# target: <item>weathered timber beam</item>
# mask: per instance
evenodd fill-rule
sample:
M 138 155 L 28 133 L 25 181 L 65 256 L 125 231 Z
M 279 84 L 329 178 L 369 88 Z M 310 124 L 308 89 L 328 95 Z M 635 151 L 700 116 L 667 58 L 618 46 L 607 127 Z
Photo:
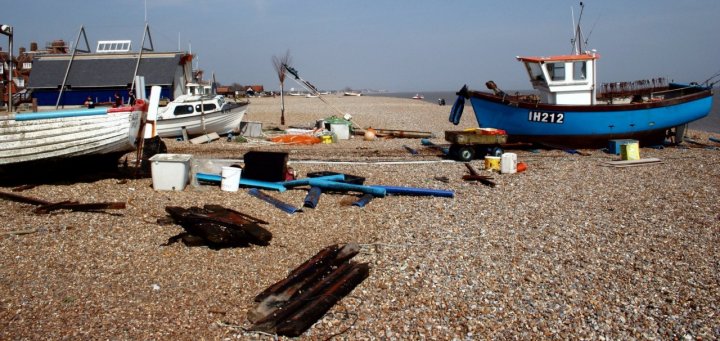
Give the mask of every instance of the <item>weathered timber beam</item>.
M 47 205 L 52 204 L 51 202 L 44 200 L 26 196 L 24 196 L 12 193 L 2 192 L 0 190 L 0 198 L 18 202 L 31 204 L 36 205 Z
M 369 276 L 369 265 L 366 263 L 352 265 L 352 268 L 336 280 L 317 299 L 307 302 L 302 308 L 280 323 L 276 328 L 277 334 L 293 337 L 298 336 L 302 334 L 338 302 Z
M 469 163 L 465 163 L 466 168 L 468 169 L 471 175 L 476 176 L 480 176 L 480 175 Z
M 59 210 L 63 209 L 75 211 L 85 211 L 83 212 L 111 209 L 126 209 L 126 202 L 112 202 L 90 203 L 80 203 L 72 201 L 67 201 L 65 202 L 54 203 L 47 205 L 42 205 L 38 207 L 33 211 L 36 213 L 48 213 L 55 210 Z
M 251 326 L 251 330 L 256 330 L 275 334 L 277 326 L 303 308 L 307 304 L 315 298 L 323 296 L 327 288 L 331 287 L 336 281 L 353 268 L 353 263 L 346 262 L 333 270 L 330 274 L 321 280 L 316 282 L 310 287 L 299 294 L 284 305 L 279 307 L 270 314 L 258 320 Z
M 468 181 L 478 181 L 486 185 L 491 187 L 495 187 L 496 183 L 491 180 L 492 178 L 486 176 L 478 175 L 464 175 L 461 179 Z
M 248 311 L 248 321 L 254 322 L 266 319 L 277 311 L 282 306 L 290 300 L 294 300 L 296 295 L 306 292 L 308 288 L 313 286 L 323 277 L 332 271 L 333 267 L 339 266 L 347 261 L 359 253 L 359 245 L 356 243 L 348 243 L 340 249 L 337 245 L 333 245 L 322 250 L 317 254 L 294 270 L 284 279 L 276 283 L 268 288 L 260 294 L 256 296 L 255 301 L 258 302 L 253 308 Z

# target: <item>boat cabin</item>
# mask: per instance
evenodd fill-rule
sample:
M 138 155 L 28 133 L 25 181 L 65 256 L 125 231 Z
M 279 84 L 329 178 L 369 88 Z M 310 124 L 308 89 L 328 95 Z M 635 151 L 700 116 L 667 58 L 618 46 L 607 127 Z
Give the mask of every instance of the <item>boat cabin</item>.
M 540 92 L 541 101 L 548 104 L 567 105 L 590 105 L 596 103 L 596 62 L 599 56 L 594 50 L 583 54 L 564 55 L 545 57 L 515 57 L 520 61 L 524 63 L 532 85 L 534 89 Z
M 203 84 L 191 82 L 187 83 L 186 84 L 186 89 L 187 89 L 186 93 L 189 95 L 208 95 L 206 96 L 214 95 L 213 89 L 211 84 Z

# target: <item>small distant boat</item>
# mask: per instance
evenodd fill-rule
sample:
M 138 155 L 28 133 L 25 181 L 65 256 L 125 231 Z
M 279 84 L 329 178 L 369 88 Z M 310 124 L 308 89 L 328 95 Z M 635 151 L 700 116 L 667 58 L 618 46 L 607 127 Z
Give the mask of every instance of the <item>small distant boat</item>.
M 345 93 L 344 91 L 344 96 L 362 96 L 362 94 L 361 92 L 347 91 Z
M 469 90 L 465 85 L 458 93 L 459 97 L 451 111 L 450 121 L 458 125 L 463 109 L 465 99 L 469 99 L 480 127 L 498 128 L 506 131 L 510 141 L 543 143 L 571 147 L 605 147 L 610 139 L 636 139 L 647 145 L 662 144 L 668 136 L 674 137 L 676 143 L 681 142 L 688 123 L 704 117 L 711 111 L 713 95 L 712 86 L 708 81 L 703 85 L 695 84 L 665 83 L 663 79 L 615 83 L 604 87 L 607 91 L 599 95 L 595 92 L 601 87 L 596 86 L 597 72 L 596 64 L 600 56 L 595 50 L 583 51 L 582 44 L 583 38 L 578 21 L 573 54 L 544 57 L 517 57 L 528 74 L 532 85 L 539 95 L 509 94 L 499 89 L 491 80 L 485 84 L 492 92 Z
M 412 99 L 416 99 L 420 100 L 424 99 L 424 96 L 419 94 L 416 94 L 416 95 L 412 97 Z
M 312 94 L 308 94 L 304 97 L 309 98 L 317 98 L 318 96 L 319 95 Z
M 16 113 L 0 116 L 0 167 L 21 165 L 25 163 L 47 161 L 60 161 L 72 158 L 95 156 L 108 156 L 117 159 L 126 153 L 136 149 L 142 121 L 147 113 L 148 105 L 142 100 L 138 100 L 134 106 L 111 108 L 106 107 L 100 108 L 50 111 L 31 113 Z
M 157 134 L 162 137 L 173 137 L 182 136 L 182 131 L 184 127 L 190 136 L 214 132 L 221 134 L 238 130 L 249 104 L 248 102 L 239 103 L 227 102 L 223 96 L 219 95 L 212 96 L 200 95 L 182 95 L 172 101 L 165 107 L 158 110 L 157 129 Z

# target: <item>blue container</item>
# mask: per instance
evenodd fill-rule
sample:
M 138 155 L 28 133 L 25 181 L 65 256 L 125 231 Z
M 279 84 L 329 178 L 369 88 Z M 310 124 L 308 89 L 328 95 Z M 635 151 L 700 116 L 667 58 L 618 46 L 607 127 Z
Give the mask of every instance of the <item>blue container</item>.
M 634 143 L 638 143 L 638 140 L 630 139 L 617 139 L 613 140 L 610 140 L 609 143 L 608 148 L 608 152 L 612 154 L 619 155 L 621 154 L 621 146 L 627 144 Z

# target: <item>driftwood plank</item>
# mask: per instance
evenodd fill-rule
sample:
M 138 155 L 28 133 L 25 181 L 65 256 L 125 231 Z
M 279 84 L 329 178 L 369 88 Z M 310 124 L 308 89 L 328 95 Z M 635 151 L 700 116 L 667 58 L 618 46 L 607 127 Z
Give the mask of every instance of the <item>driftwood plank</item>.
M 478 181 L 485 185 L 492 187 L 496 187 L 496 183 L 491 180 L 493 178 L 489 177 L 480 175 L 464 175 L 461 179 L 468 181 Z
M 64 202 L 53 203 L 46 205 L 42 205 L 38 207 L 33 211 L 36 213 L 48 213 L 55 210 L 60 210 L 62 209 L 76 211 L 95 211 L 109 209 L 126 209 L 126 202 L 112 202 L 90 203 L 80 203 L 73 201 L 62 201 Z
M 18 202 L 31 204 L 36 205 L 47 205 L 52 204 L 51 202 L 44 200 L 26 196 L 19 195 L 14 193 L 2 192 L 0 190 L 0 198 Z
M 465 165 L 468 170 L 472 176 L 481 176 L 469 163 L 465 163 Z
M 600 164 L 604 166 L 619 167 L 627 167 L 644 165 L 658 163 L 663 162 L 657 158 L 643 158 L 645 159 L 633 160 L 628 160 L 606 161 L 604 161 Z

